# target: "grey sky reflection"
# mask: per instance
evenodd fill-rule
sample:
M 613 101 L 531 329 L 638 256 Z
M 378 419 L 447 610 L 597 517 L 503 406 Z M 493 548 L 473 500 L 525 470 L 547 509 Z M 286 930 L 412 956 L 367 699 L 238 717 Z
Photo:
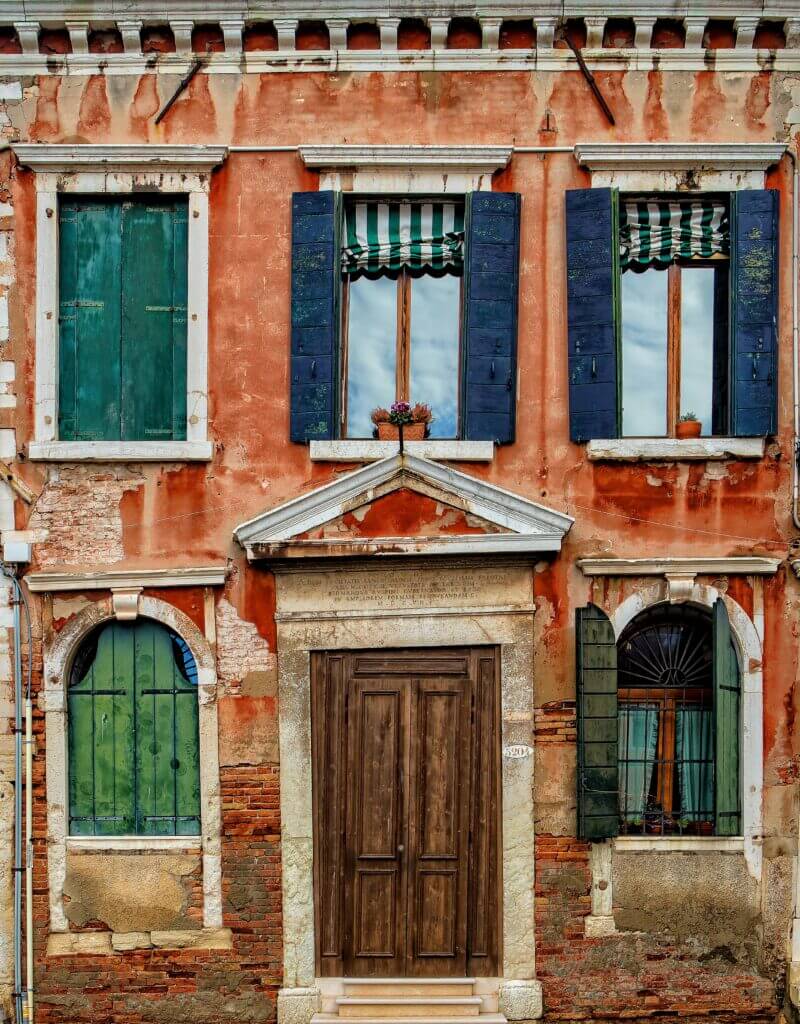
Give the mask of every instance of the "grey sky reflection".
M 431 406 L 434 416 L 429 436 L 439 438 L 453 438 L 457 436 L 458 395 L 460 278 L 453 275 L 437 278 L 426 276 L 412 281 L 411 316 L 410 396 L 412 402 L 424 402 Z
M 712 429 L 713 373 L 714 313 L 714 269 L 710 267 L 683 268 L 681 278 L 681 414 L 692 411 L 701 422 L 703 435 L 711 435 Z
M 666 432 L 667 328 L 667 272 L 651 269 L 641 273 L 627 272 L 622 274 L 621 302 L 622 308 L 622 430 L 624 436 L 664 436 Z
M 347 436 L 353 438 L 371 438 L 374 430 L 369 416 L 376 406 L 389 407 L 395 398 L 396 321 L 397 315 L 397 282 L 387 278 L 372 280 L 360 278 L 349 282 L 348 331 Z

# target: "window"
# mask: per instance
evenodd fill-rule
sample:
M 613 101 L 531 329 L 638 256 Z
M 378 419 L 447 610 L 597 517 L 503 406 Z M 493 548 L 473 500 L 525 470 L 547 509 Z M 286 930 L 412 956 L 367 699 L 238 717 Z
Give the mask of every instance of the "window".
M 373 437 L 372 410 L 402 400 L 430 405 L 434 415 L 429 432 L 434 439 L 459 437 L 461 279 L 463 266 L 464 206 L 450 202 L 405 202 L 358 202 L 345 206 L 345 236 L 342 254 L 343 286 L 343 365 L 342 436 L 354 438 Z
M 595 188 L 567 192 L 567 271 L 570 437 L 577 442 L 626 437 L 683 437 L 690 428 L 679 427 L 680 419 L 695 418 L 702 436 L 762 437 L 776 430 L 778 194 L 775 190 L 751 190 L 713 195 L 683 194 L 619 195 L 613 188 Z
M 658 835 L 738 835 L 741 831 L 740 758 L 741 677 L 724 602 L 718 598 L 711 612 L 688 604 L 660 604 L 643 612 L 630 623 L 617 642 L 611 622 L 602 610 L 593 605 L 576 610 L 578 754 L 578 802 L 579 834 L 588 839 L 603 839 L 620 833 Z
M 701 435 L 728 434 L 727 381 L 728 355 L 728 286 L 729 220 L 726 200 L 645 199 L 620 198 L 622 436 L 675 436 L 679 417 L 690 415 L 699 420 Z
M 187 243 L 188 203 L 185 196 L 167 197 L 152 195 L 142 198 L 79 197 L 62 200 L 59 207 L 58 435 L 60 441 L 165 441 L 187 439 Z
M 68 684 L 69 834 L 105 836 L 142 835 L 200 835 L 200 803 L 197 669 L 187 645 L 177 634 L 149 620 L 138 619 L 134 622 L 110 622 L 98 628 L 82 643 L 73 662 Z

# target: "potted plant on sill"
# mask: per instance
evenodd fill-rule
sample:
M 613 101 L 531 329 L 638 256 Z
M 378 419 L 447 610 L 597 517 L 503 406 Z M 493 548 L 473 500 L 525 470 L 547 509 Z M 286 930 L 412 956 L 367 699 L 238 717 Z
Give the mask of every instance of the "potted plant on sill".
M 694 438 L 700 437 L 702 426 L 701 422 L 693 412 L 688 412 L 680 416 L 676 426 L 676 434 L 679 439 Z
M 381 440 L 397 440 L 399 436 L 399 426 L 403 425 L 404 441 L 420 441 L 428 436 L 430 423 L 434 420 L 430 407 L 422 402 L 414 405 L 404 401 L 394 402 L 389 410 L 382 408 L 374 409 L 371 414 L 371 420 L 375 426 L 374 435 Z

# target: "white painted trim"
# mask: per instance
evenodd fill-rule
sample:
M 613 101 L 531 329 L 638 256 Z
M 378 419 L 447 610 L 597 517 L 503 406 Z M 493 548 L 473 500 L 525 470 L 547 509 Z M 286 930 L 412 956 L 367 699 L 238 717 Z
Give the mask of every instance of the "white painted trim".
M 208 233 L 210 170 L 226 156 L 226 147 L 180 146 L 65 146 L 44 144 L 19 146 L 16 151 L 34 169 L 37 198 L 36 246 L 36 338 L 34 440 L 28 445 L 29 459 L 45 461 L 210 461 L 214 446 L 208 439 Z M 58 206 L 60 194 L 126 194 L 135 193 L 188 194 L 187 369 L 187 440 L 166 442 L 63 442 L 57 440 L 58 352 Z
M 201 836 L 156 836 L 148 837 L 130 836 L 106 837 L 66 836 L 66 846 L 68 851 L 74 850 L 87 852 L 106 851 L 151 851 L 155 850 L 200 852 L 202 848 Z
M 588 442 L 586 446 L 587 456 L 590 461 L 672 461 L 740 459 L 763 459 L 765 447 L 765 438 L 733 438 L 709 437 L 694 439 L 660 438 L 637 438 L 595 439 Z M 593 177 L 593 186 L 597 184 Z
M 203 440 L 138 442 L 124 441 L 111 441 L 95 442 L 50 440 L 41 442 L 31 441 L 27 447 L 28 460 L 33 461 L 127 462 L 212 461 L 214 447 L 212 442 Z M 199 367 L 195 367 L 195 372 L 199 371 Z M 187 406 L 190 399 L 187 394 Z M 190 429 L 187 422 L 187 434 Z
M 77 591 L 119 588 L 124 589 L 150 587 L 219 586 L 225 583 L 227 566 L 208 566 L 162 569 L 118 570 L 90 572 L 48 571 L 33 572 L 24 577 L 29 592 Z
M 73 657 L 82 639 L 96 627 L 114 617 L 112 601 L 108 596 L 75 614 L 61 630 L 46 643 L 44 654 L 44 689 L 42 697 L 46 734 L 46 774 L 50 932 L 67 932 L 69 928 L 63 901 L 67 851 L 73 844 L 68 832 L 67 753 L 67 681 Z M 216 659 L 213 651 L 197 626 L 179 609 L 158 599 L 142 596 L 139 603 L 139 613 L 171 628 L 185 640 L 195 659 L 198 677 L 201 808 L 201 836 L 181 838 L 185 846 L 200 845 L 202 851 L 204 904 L 203 923 L 205 928 L 222 928 L 221 843 L 221 802 L 219 766 Z M 147 844 L 136 849 L 158 850 L 160 837 L 155 837 L 155 846 L 145 837 L 131 837 L 131 841 Z
M 190 171 L 194 173 L 209 173 L 227 157 L 227 146 L 139 144 L 81 144 L 77 145 L 16 143 L 11 147 L 21 165 L 36 171 L 62 174 L 80 171 L 116 170 L 130 173 L 160 171 Z
M 402 487 L 440 498 L 513 534 L 484 534 L 431 538 L 434 542 L 470 545 L 470 541 L 496 544 L 500 547 L 541 543 L 548 546 L 534 547 L 530 550 L 560 550 L 560 541 L 575 521 L 570 517 L 447 466 L 408 454 L 398 454 L 353 471 L 239 525 L 234 532 L 234 538 L 251 552 L 254 545 L 289 541 L 296 536 L 330 521 L 343 513 Z M 407 543 L 420 543 L 419 539 L 404 538 Z M 297 542 L 306 545 L 318 542 Z
M 697 575 L 774 575 L 782 563 L 782 559 L 756 556 L 711 557 L 705 558 L 691 557 L 648 558 L 583 558 L 576 561 L 585 576 L 633 576 L 664 575 L 669 573 Z
M 732 633 L 739 660 L 742 686 L 741 712 L 742 716 L 741 784 L 742 790 L 742 824 L 744 853 L 749 872 L 756 880 L 760 880 L 762 863 L 763 728 L 763 697 L 762 642 L 756 625 L 737 602 L 714 587 L 694 583 L 688 601 L 710 609 L 719 597 L 723 600 L 728 613 Z M 653 581 L 650 586 L 629 596 L 609 616 L 618 639 L 630 621 L 647 607 L 664 602 L 669 589 L 664 583 Z M 754 577 L 754 607 L 761 581 Z
M 311 440 L 309 446 L 310 461 L 329 462 L 375 462 L 391 456 L 397 452 L 399 444 L 395 441 L 363 440 Z M 438 440 L 419 441 L 405 442 L 405 448 L 408 453 L 421 458 L 443 461 L 461 461 L 490 462 L 494 459 L 495 447 L 492 441 Z
M 640 852 L 653 853 L 672 853 L 676 852 L 709 853 L 713 852 L 732 853 L 744 853 L 745 843 L 744 837 L 700 836 L 648 836 L 626 835 L 613 838 L 613 848 L 615 852 L 624 853 Z
M 731 171 L 758 171 L 765 173 L 768 168 L 779 162 L 787 148 L 785 143 L 720 143 L 706 142 L 698 143 L 664 142 L 642 143 L 587 143 L 576 143 L 574 152 L 578 163 L 593 172 L 629 169 L 652 171 L 700 171 L 704 170 Z

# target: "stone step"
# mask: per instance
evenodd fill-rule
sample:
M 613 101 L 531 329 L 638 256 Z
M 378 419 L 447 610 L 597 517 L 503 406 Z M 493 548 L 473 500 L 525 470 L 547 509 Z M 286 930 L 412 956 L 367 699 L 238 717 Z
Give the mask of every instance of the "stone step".
M 395 979 L 377 978 L 357 979 L 344 979 L 344 995 L 349 996 L 387 997 L 392 996 L 452 996 L 473 995 L 475 978 L 407 978 Z
M 402 1024 L 443 1024 L 443 1020 L 448 1024 L 508 1024 L 506 1016 L 500 1013 L 482 1013 L 478 1015 L 448 1017 L 421 1015 L 411 1017 L 405 1016 L 394 1018 L 385 1016 L 363 1017 L 358 1017 L 358 1024 L 385 1024 L 394 1020 Z M 334 1013 L 317 1013 L 313 1015 L 311 1024 L 341 1024 L 342 1017 Z
M 374 995 L 366 996 L 343 996 L 335 998 L 340 1018 L 357 1019 L 361 1020 L 366 1017 L 388 1019 L 418 1017 L 452 1018 L 477 1017 L 480 1013 L 482 1002 L 479 996 L 461 995 L 456 996 L 442 995 L 423 995 L 415 996 L 405 994 L 383 997 Z

